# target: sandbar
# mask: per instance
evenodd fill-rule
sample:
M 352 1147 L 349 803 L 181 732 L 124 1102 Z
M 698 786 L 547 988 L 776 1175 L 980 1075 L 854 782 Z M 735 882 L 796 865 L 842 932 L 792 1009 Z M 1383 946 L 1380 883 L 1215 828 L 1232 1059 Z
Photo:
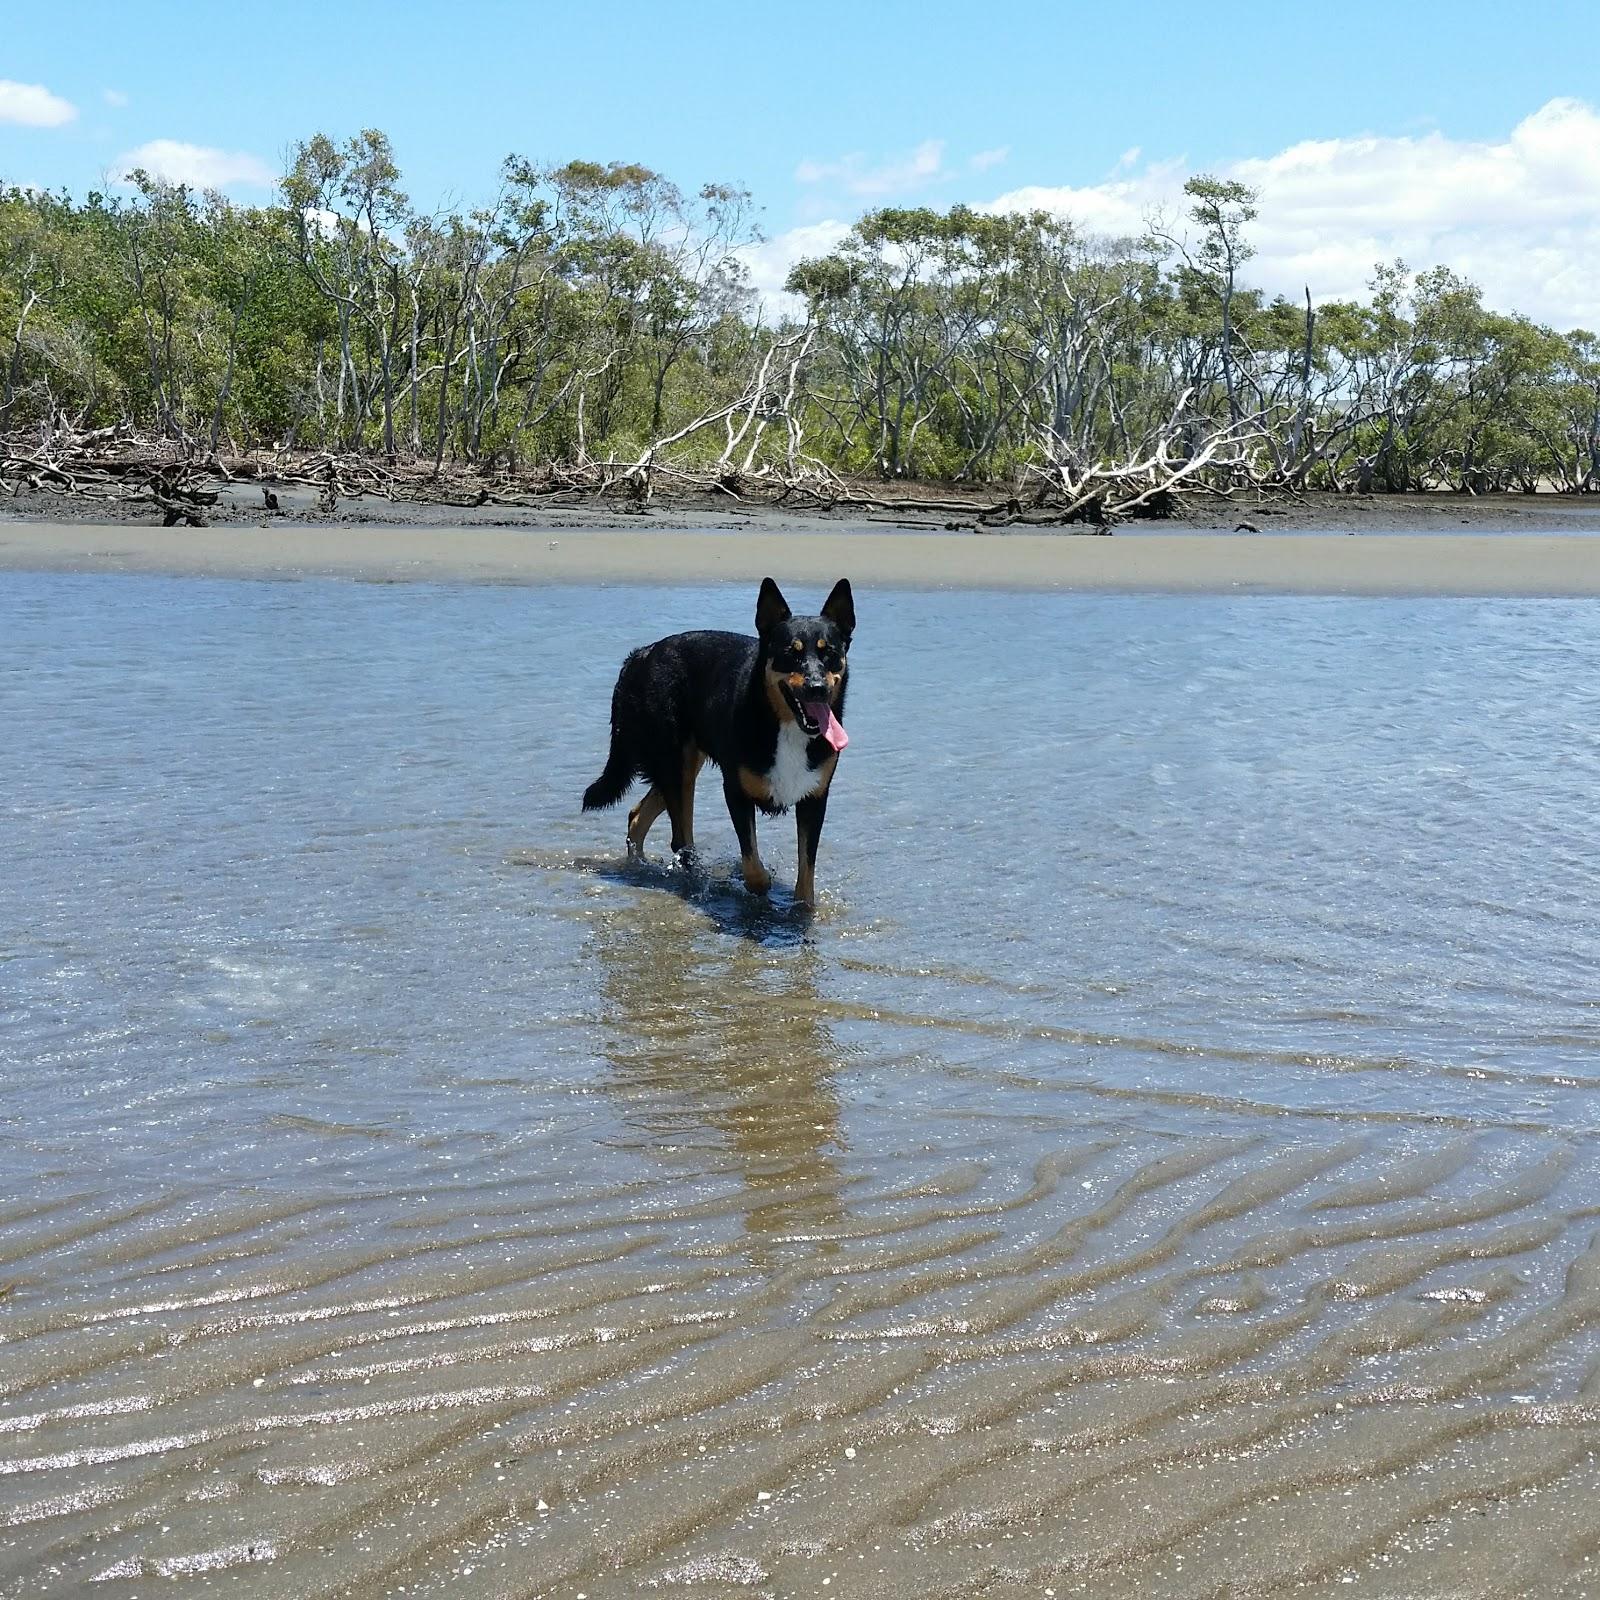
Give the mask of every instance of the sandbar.
M 1102 537 L 1049 533 L 908 532 L 828 527 L 802 532 L 756 528 L 719 531 L 668 527 L 547 529 L 431 526 L 229 526 L 207 529 L 32 521 L 0 524 L 0 570 L 156 574 L 272 579 L 320 576 L 383 582 L 574 584 L 657 584 L 752 583 L 769 574 L 782 581 L 817 584 L 843 575 L 865 586 L 1043 591 L 1556 597 L 1600 595 L 1600 537 L 1578 534 L 1143 534 Z

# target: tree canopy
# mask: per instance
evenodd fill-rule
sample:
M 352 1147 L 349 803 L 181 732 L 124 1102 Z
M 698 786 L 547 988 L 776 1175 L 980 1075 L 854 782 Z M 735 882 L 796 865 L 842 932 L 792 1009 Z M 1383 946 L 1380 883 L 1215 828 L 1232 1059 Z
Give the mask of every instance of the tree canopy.
M 518 468 L 588 457 L 647 458 L 663 444 L 729 458 L 736 430 L 745 471 L 797 452 L 835 472 L 999 483 L 1031 470 L 1078 482 L 1099 462 L 1193 462 L 1286 485 L 1376 491 L 1600 488 L 1600 339 L 1486 307 L 1478 288 L 1446 266 L 1375 265 L 1365 298 L 1317 305 L 1267 296 L 1246 282 L 1258 198 L 1244 185 L 1201 176 L 1187 184 L 1187 232 L 1103 240 L 1053 215 L 885 207 L 863 216 L 834 250 L 792 268 L 781 314 L 753 294 L 745 253 L 757 239 L 750 195 L 726 183 L 687 192 L 638 163 L 506 161 L 486 207 L 426 215 L 411 203 L 387 136 L 367 129 L 340 144 L 320 133 L 294 149 L 276 204 L 250 207 L 136 174 L 126 195 L 0 191 L 0 430 L 129 423 L 196 450 L 302 447 Z

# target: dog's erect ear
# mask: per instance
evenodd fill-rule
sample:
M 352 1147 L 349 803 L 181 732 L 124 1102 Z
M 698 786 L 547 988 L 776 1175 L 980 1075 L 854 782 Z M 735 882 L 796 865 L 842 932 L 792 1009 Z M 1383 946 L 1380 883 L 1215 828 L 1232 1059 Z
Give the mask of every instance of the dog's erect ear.
M 762 582 L 756 609 L 755 622 L 758 635 L 763 636 L 774 626 L 788 619 L 793 614 L 774 580 L 767 576 Z
M 822 608 L 821 615 L 835 624 L 844 636 L 847 645 L 852 637 L 856 621 L 850 582 L 842 577 L 834 586 Z

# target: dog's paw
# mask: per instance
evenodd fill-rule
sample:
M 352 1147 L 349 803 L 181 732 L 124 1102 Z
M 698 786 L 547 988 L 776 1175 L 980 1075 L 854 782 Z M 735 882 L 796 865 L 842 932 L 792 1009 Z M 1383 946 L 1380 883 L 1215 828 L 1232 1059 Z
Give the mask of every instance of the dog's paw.
M 753 894 L 765 896 L 769 891 L 772 883 L 771 874 L 758 862 L 753 863 L 745 862 L 742 866 L 743 881 L 747 890 Z

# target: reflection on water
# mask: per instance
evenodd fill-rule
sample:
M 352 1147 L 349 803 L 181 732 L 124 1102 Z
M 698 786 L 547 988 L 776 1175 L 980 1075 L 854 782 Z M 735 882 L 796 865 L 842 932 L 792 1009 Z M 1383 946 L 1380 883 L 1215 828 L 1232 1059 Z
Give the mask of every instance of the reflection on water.
M 625 1126 L 656 1159 L 695 1171 L 722 1165 L 730 1155 L 749 1194 L 745 1216 L 753 1261 L 768 1267 L 783 1242 L 813 1240 L 830 1249 L 828 1231 L 842 1220 L 842 1176 L 833 1154 L 843 1146 L 838 1078 L 841 1050 L 821 1015 L 818 990 L 823 961 L 817 949 L 794 935 L 794 925 L 729 885 L 688 884 L 689 904 L 678 899 L 677 874 L 634 871 L 626 875 L 651 887 L 629 896 L 591 928 L 603 1005 L 603 1050 L 614 1072 L 607 1085 L 617 1098 Z
M 1590 604 L 860 594 L 849 752 L 832 794 L 814 919 L 736 887 L 734 840 L 707 781 L 697 871 L 623 859 L 621 814 L 583 817 L 577 799 L 603 756 L 607 695 L 625 649 L 677 626 L 745 624 L 743 591 L 415 588 L 7 576 L 0 590 L 0 1074 L 0 1595 L 189 1593 L 632 1597 L 662 1586 L 701 1594 L 968 1595 L 1584 1594 L 1600 1539 L 1599 1177 L 1600 877 L 1592 825 L 1600 775 L 1600 636 Z

